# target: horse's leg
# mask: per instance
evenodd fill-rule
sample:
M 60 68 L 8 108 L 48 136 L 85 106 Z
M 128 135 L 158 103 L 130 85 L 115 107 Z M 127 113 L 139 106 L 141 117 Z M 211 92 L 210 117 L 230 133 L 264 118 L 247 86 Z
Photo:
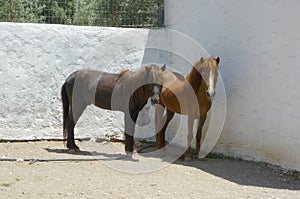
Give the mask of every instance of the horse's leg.
M 67 141 L 67 148 L 71 150 L 79 150 L 79 147 L 75 144 L 74 133 L 74 128 L 78 120 L 82 114 L 86 107 L 87 106 L 82 104 L 77 106 L 76 105 L 76 110 L 75 115 L 72 107 L 71 107 L 69 114 L 67 118 L 67 134 L 68 132 Z
M 191 116 L 188 116 L 188 128 L 187 143 L 187 149 L 185 153 L 186 154 L 181 155 L 183 156 L 180 158 L 184 160 L 186 156 L 187 157 L 192 159 L 191 150 L 191 145 L 193 138 L 193 125 L 195 118 Z
M 70 106 L 67 92 L 66 88 L 66 84 L 64 83 L 61 89 L 61 96 L 63 107 L 63 142 L 65 146 L 66 144 L 66 142 L 65 142 L 67 135 L 67 119 L 69 114 L 69 110 Z
M 70 111 L 66 121 L 67 135 L 67 148 L 71 150 L 78 150 L 79 148 L 80 147 L 76 146 L 74 138 L 74 130 L 75 124 L 72 111 Z
M 164 146 L 164 142 L 163 140 L 165 139 L 163 134 L 161 131 L 163 124 L 163 120 L 162 122 L 164 107 L 160 105 L 156 105 L 155 114 L 155 126 L 156 140 L 156 144 L 158 149 L 162 148 Z
M 133 152 L 134 141 L 133 138 L 135 129 L 135 125 L 138 115 L 138 111 L 132 111 L 131 114 L 125 114 L 125 152 L 128 154 L 132 154 Z
M 158 134 L 159 134 L 160 145 L 159 148 L 163 148 L 165 145 L 165 132 L 168 126 L 168 125 L 173 117 L 174 117 L 174 112 L 173 112 L 168 109 L 165 111 L 167 111 L 166 116 L 167 117 L 165 122 L 162 128 L 159 132 Z
M 204 115 L 200 117 L 197 131 L 196 138 L 196 154 L 195 154 L 197 158 L 198 158 L 200 150 L 200 146 L 201 142 L 202 132 L 203 126 L 206 120 L 207 116 L 207 114 Z

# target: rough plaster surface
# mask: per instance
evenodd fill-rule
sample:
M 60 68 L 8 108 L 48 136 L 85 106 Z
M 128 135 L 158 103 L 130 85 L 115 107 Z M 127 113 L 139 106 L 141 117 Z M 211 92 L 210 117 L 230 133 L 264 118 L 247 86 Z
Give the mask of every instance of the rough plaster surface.
M 300 1 L 278 1 L 274 0 L 266 1 L 245 1 L 236 0 L 216 1 L 194 0 L 187 2 L 176 0 L 165 0 L 165 27 L 180 31 L 192 37 L 204 46 L 212 56 L 221 56 L 221 73 L 223 77 L 227 95 L 227 112 L 225 125 L 222 134 L 215 151 L 224 153 L 231 156 L 240 157 L 244 159 L 264 161 L 285 167 L 300 170 L 300 136 L 299 132 L 300 126 L 299 120 L 300 116 L 300 94 L 299 79 L 300 69 L 299 65 L 300 33 L 299 13 Z
M 89 27 L 66 26 L 58 25 L 16 24 L 10 23 L 0 23 L 0 86 L 1 90 L 0 95 L 0 139 L 25 139 L 55 137 L 62 137 L 62 107 L 60 95 L 61 86 L 68 75 L 77 69 L 88 68 L 103 70 L 110 72 L 117 72 L 124 68 L 135 69 L 140 67 L 148 34 L 148 30 L 144 29 L 137 29 Z M 124 126 L 122 117 L 122 113 L 113 113 L 90 106 L 84 113 L 80 119 L 75 130 L 75 137 L 85 137 L 111 135 L 118 135 L 122 136 Z

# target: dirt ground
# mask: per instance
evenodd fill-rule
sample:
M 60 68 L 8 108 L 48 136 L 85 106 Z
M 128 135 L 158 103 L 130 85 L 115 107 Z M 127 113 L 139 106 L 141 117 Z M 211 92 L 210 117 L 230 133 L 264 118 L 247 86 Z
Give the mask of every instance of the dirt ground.
M 82 152 L 72 153 L 66 150 L 61 142 L 42 142 L 6 143 L 0 143 L 0 198 L 231 198 L 300 198 L 300 181 L 294 176 L 283 173 L 275 167 L 271 167 L 264 164 L 234 160 L 224 158 L 220 159 L 208 158 L 204 160 L 182 161 L 178 160 L 155 171 L 149 171 L 136 174 L 123 171 L 118 171 L 108 164 L 120 161 L 127 164 L 125 160 L 116 159 L 114 154 L 103 153 L 91 156 L 83 143 L 78 142 Z M 123 143 L 111 143 L 103 146 L 108 147 L 113 146 L 123 151 Z M 130 160 L 130 167 L 138 163 Z

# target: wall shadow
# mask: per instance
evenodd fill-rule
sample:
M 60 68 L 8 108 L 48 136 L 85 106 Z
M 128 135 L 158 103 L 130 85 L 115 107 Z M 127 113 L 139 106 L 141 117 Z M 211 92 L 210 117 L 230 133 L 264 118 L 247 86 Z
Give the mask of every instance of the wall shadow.
M 273 168 L 265 164 L 253 162 L 231 159 L 224 158 L 220 159 L 206 158 L 202 160 L 184 161 L 177 160 L 174 164 L 182 165 L 199 169 L 205 172 L 210 174 L 240 185 L 279 189 L 300 190 L 300 180 L 294 176 L 284 173 L 279 169 L 274 166 Z
M 131 161 L 136 162 L 137 160 L 132 158 L 130 155 L 120 154 L 113 154 L 105 153 L 94 151 L 82 151 L 84 150 L 77 151 L 71 151 L 67 149 L 58 149 L 42 148 L 45 150 L 49 153 L 64 154 L 70 155 L 74 156 L 71 158 L 67 158 L 53 159 L 53 161 L 61 160 L 62 161 L 92 161 L 96 160 L 107 161 L 119 160 L 126 161 Z M 81 158 L 83 157 L 91 157 L 89 158 Z
M 200 160 L 196 159 L 192 160 L 178 160 L 173 163 L 174 164 L 195 168 L 207 173 L 240 185 L 279 189 L 300 190 L 300 181 L 299 177 L 293 176 L 290 174 L 285 173 L 278 167 L 256 162 L 246 161 L 238 159 L 226 158 L 227 157 L 217 156 L 213 157 L 214 154 L 207 155 L 214 158 L 205 158 Z M 155 143 L 141 143 L 141 145 L 137 148 L 140 155 L 145 157 L 149 157 L 150 152 L 156 151 Z M 164 158 L 161 159 L 164 161 Z

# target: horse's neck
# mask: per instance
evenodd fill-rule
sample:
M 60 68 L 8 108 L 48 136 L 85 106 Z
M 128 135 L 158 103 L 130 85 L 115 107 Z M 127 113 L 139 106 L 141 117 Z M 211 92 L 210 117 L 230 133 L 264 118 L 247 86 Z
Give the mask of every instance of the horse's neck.
M 143 108 L 143 107 L 147 102 L 147 101 L 150 96 L 149 92 L 149 87 L 145 85 L 144 85 L 140 87 L 133 92 L 130 98 L 130 102 L 129 103 L 131 108 L 135 109 L 139 109 Z
M 195 67 L 192 67 L 192 68 L 191 72 L 187 75 L 186 79 L 192 87 L 195 92 L 197 92 L 197 90 L 198 90 L 200 86 L 202 81 L 202 77 L 200 73 L 199 73 Z

